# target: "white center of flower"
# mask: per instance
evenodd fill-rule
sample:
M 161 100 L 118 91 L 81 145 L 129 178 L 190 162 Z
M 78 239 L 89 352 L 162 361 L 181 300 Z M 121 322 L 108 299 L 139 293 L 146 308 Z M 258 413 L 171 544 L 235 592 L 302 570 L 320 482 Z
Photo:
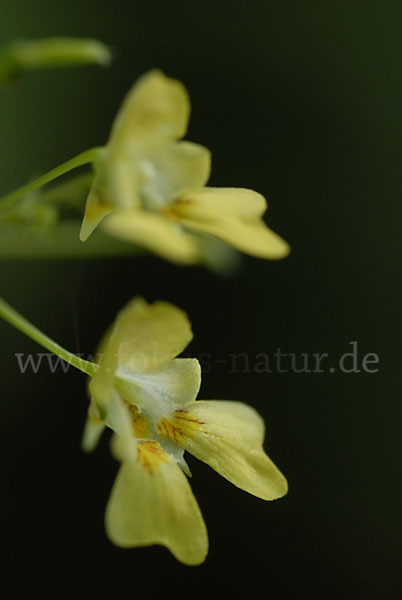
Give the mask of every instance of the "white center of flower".
M 167 183 L 152 161 L 148 159 L 141 159 L 138 164 L 139 179 L 141 183 L 140 188 L 140 195 L 142 207 L 146 210 L 152 211 L 157 210 L 168 204 L 169 200 Z
M 142 374 L 134 373 L 128 369 L 123 367 L 119 367 L 117 374 L 120 379 L 120 391 L 127 400 L 145 412 L 150 421 L 153 426 L 160 421 L 160 419 L 169 415 L 173 409 L 174 403 L 174 399 L 165 385 L 163 372 L 154 372 L 147 374 Z

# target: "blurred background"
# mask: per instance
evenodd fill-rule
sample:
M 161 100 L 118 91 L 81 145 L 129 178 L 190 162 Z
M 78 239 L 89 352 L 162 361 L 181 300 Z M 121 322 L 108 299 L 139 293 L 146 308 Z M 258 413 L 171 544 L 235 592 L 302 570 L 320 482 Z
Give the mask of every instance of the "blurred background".
M 114 49 L 114 63 L 108 70 L 94 67 L 27 73 L 11 87 L 0 90 L 1 195 L 85 149 L 106 142 L 115 113 L 134 79 L 154 66 L 185 82 L 193 104 L 188 138 L 209 147 L 214 155 L 211 185 L 249 187 L 262 192 L 269 201 L 268 223 L 292 245 L 292 253 L 285 261 L 269 262 L 245 257 L 236 276 L 223 278 L 199 267 L 179 268 L 152 256 L 72 261 L 1 261 L 0 269 L 1 294 L 35 324 L 72 351 L 90 354 L 118 309 L 134 295 L 141 294 L 150 301 L 161 298 L 178 304 L 189 313 L 196 336 L 186 355 L 204 357 L 204 377 L 200 397 L 242 400 L 257 408 L 267 422 L 266 450 L 288 478 L 290 489 L 287 498 L 268 504 L 237 489 L 189 456 L 193 477 L 191 483 L 207 523 L 211 547 L 206 563 L 198 568 L 183 567 L 162 547 L 122 550 L 110 545 L 103 530 L 103 512 L 117 469 L 105 438 L 92 456 L 81 454 L 80 439 L 87 408 L 85 377 L 76 371 L 50 373 L 46 368 L 21 374 L 14 354 L 42 351 L 35 344 L 5 323 L 0 323 L 2 484 L 1 503 L 2 586 L 10 585 L 7 598 L 58 597 L 61 592 L 128 594 L 225 596 L 240 591 L 272 598 L 399 598 L 401 553 L 400 370 L 400 172 L 402 123 L 401 42 L 402 3 L 396 1 L 304 0 L 195 2 L 59 0 L 1 0 L 0 43 L 19 37 L 66 35 L 100 38 Z M 301 354 L 329 353 L 322 372 L 297 373 L 272 366 L 271 373 L 259 372 L 257 354 L 273 355 L 279 349 L 283 354 Z M 359 364 L 368 352 L 379 356 L 377 373 L 329 371 L 356 340 Z M 249 365 L 233 367 L 233 353 L 248 355 Z

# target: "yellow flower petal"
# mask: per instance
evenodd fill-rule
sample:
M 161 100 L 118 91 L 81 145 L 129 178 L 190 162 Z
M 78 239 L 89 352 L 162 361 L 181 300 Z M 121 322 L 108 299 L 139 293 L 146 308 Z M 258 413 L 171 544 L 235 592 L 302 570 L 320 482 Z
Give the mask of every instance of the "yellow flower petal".
M 238 487 L 265 500 L 273 500 L 287 494 L 287 483 L 285 478 L 265 453 L 262 445 L 264 436 L 264 422 L 255 410 L 241 402 L 219 401 L 197 401 L 188 405 L 185 410 L 175 411 L 169 419 L 162 419 L 158 429 L 160 435 L 165 435 L 199 459 L 208 464 L 221 475 Z
M 84 452 L 92 452 L 97 445 L 100 437 L 103 432 L 105 428 L 104 422 L 97 418 L 92 416 L 89 414 L 86 421 L 82 438 L 81 445 Z
M 204 562 L 208 548 L 208 540 L 206 528 L 200 510 L 185 476 L 177 465 L 164 453 L 156 442 L 139 442 L 138 459 L 125 460 L 120 469 L 107 506 L 105 520 L 107 533 L 112 542 L 122 547 L 146 546 L 156 544 L 166 546 L 179 561 L 189 565 L 196 565 Z
M 199 261 L 199 249 L 196 241 L 177 224 L 159 214 L 152 213 L 138 210 L 139 211 L 121 211 L 111 214 L 102 224 L 103 229 L 108 233 L 124 240 L 138 244 L 174 262 L 185 264 L 193 263 Z
M 209 221 L 231 215 L 252 222 L 262 217 L 267 207 L 266 199 L 262 195 L 255 191 L 243 188 L 222 188 L 206 187 L 192 192 L 176 202 L 173 206 L 182 217 L 204 221 Z
M 289 253 L 289 246 L 283 239 L 266 226 L 261 217 L 266 207 L 266 202 L 262 195 L 250 190 L 231 188 L 205 188 L 194 192 L 191 192 L 171 205 L 171 210 L 186 228 L 215 236 L 237 249 L 249 254 L 262 258 L 278 259 L 283 258 Z
M 108 368 L 113 372 L 119 366 L 125 365 L 137 373 L 143 373 L 161 368 L 172 360 L 186 348 L 193 336 L 189 320 L 184 311 L 171 304 L 159 301 L 149 305 L 143 298 L 135 298 L 120 311 L 111 329 L 106 334 L 108 340 L 107 345 L 101 343 L 101 347 L 104 352 L 100 370 Z
M 155 139 L 166 140 L 175 140 L 184 136 L 186 132 L 190 113 L 190 105 L 187 92 L 182 84 L 178 81 L 167 77 L 161 72 L 157 70 L 152 70 L 141 77 L 134 85 L 127 95 L 114 122 L 109 143 L 118 151 L 119 146 L 154 143 Z
M 287 242 L 265 225 L 261 223 L 250 224 L 234 218 L 210 224 L 201 223 L 196 221 L 182 221 L 183 225 L 191 229 L 209 234 L 215 236 L 237 249 L 245 253 L 256 257 L 275 260 L 284 258 L 288 255 L 290 250 Z
M 97 408 L 107 411 L 107 407 L 110 401 L 118 367 L 125 366 L 138 373 L 161 369 L 183 351 L 192 339 L 191 326 L 186 314 L 181 310 L 173 305 L 163 302 L 156 302 L 151 305 L 141 298 L 135 298 L 124 307 L 118 314 L 114 322 L 106 332 L 100 344 L 98 355 L 99 369 L 90 382 L 90 389 L 92 398 Z

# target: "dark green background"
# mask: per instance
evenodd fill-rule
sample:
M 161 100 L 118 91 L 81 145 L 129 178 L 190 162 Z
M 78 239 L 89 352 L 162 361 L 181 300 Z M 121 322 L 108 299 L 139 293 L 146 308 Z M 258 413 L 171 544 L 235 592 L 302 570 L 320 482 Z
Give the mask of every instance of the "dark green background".
M 189 312 L 196 336 L 188 351 L 194 356 L 211 352 L 215 365 L 204 377 L 201 397 L 243 400 L 258 408 L 268 423 L 267 450 L 289 479 L 290 491 L 285 499 L 267 504 L 231 486 L 204 465 L 190 459 L 192 486 L 207 522 L 212 546 L 206 564 L 198 568 L 183 567 L 161 547 L 123 551 L 110 545 L 103 532 L 103 511 L 118 466 L 110 456 L 106 439 L 92 456 L 81 455 L 79 444 L 87 406 L 84 377 L 80 373 L 20 375 L 14 353 L 39 351 L 38 347 L 9 326 L 0 323 L 2 372 L 1 399 L 2 484 L 1 535 L 4 553 L 2 585 L 12 584 L 8 597 L 31 598 L 36 590 L 53 599 L 70 587 L 74 598 L 111 592 L 114 597 L 147 594 L 154 598 L 173 592 L 176 597 L 230 595 L 242 589 L 249 595 L 270 598 L 399 598 L 401 550 L 400 371 L 400 177 L 402 118 L 401 43 L 402 4 L 398 1 L 175 1 L 22 1 L 1 0 L 0 40 L 61 34 L 98 37 L 114 47 L 115 61 L 110 70 L 88 68 L 26 74 L 14 87 L 0 91 L 0 192 L 5 193 L 83 150 L 106 141 L 113 117 L 133 80 L 153 66 L 183 81 L 189 90 L 193 109 L 188 138 L 210 147 L 213 153 L 212 185 L 252 187 L 269 198 L 269 223 L 291 243 L 292 255 L 278 264 L 246 258 L 234 279 L 222 279 L 200 268 L 177 268 L 153 257 L 73 262 L 1 262 L 0 273 L 1 294 L 58 341 L 76 352 L 93 353 L 100 335 L 122 305 L 135 294 L 173 301 Z M 361 354 L 376 352 L 381 360 L 379 373 L 230 373 L 230 364 L 217 363 L 235 352 L 272 354 L 277 348 L 294 353 L 328 352 L 333 365 L 355 339 Z

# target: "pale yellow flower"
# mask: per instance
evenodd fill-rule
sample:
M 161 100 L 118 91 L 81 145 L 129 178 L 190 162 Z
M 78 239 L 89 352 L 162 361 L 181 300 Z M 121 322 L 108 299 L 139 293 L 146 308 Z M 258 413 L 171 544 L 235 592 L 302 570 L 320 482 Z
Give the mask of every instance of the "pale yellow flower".
M 171 304 L 159 302 L 150 305 L 141 299 L 134 299 L 119 314 L 100 346 L 100 367 L 90 383 L 91 405 L 82 443 L 86 450 L 92 450 L 105 425 L 113 429 L 112 449 L 121 466 L 106 509 L 106 531 L 116 546 L 129 547 L 159 544 L 166 546 L 180 562 L 192 565 L 203 563 L 208 549 L 208 538 L 205 524 L 186 477 L 190 473 L 184 457 L 185 450 L 206 463 L 236 486 L 264 500 L 273 500 L 287 493 L 287 481 L 263 450 L 264 422 L 255 410 L 240 402 L 209 400 L 196 400 L 201 380 L 200 365 L 196 359 L 176 358 L 192 339 L 191 327 L 185 313 Z
M 95 168 L 95 179 L 88 198 L 80 238 L 85 241 L 100 221 L 105 232 L 144 247 L 169 260 L 179 263 L 194 263 L 202 260 L 202 244 L 200 240 L 206 236 L 216 238 L 245 253 L 263 258 L 280 259 L 288 254 L 289 248 L 286 242 L 266 226 L 262 218 L 267 206 L 265 197 L 249 189 L 205 187 L 210 175 L 210 152 L 202 146 L 186 141 L 179 141 L 186 133 L 190 111 L 188 93 L 180 82 L 169 78 L 159 71 L 153 70 L 141 77 L 128 94 L 115 120 L 108 143 L 102 150 Z

